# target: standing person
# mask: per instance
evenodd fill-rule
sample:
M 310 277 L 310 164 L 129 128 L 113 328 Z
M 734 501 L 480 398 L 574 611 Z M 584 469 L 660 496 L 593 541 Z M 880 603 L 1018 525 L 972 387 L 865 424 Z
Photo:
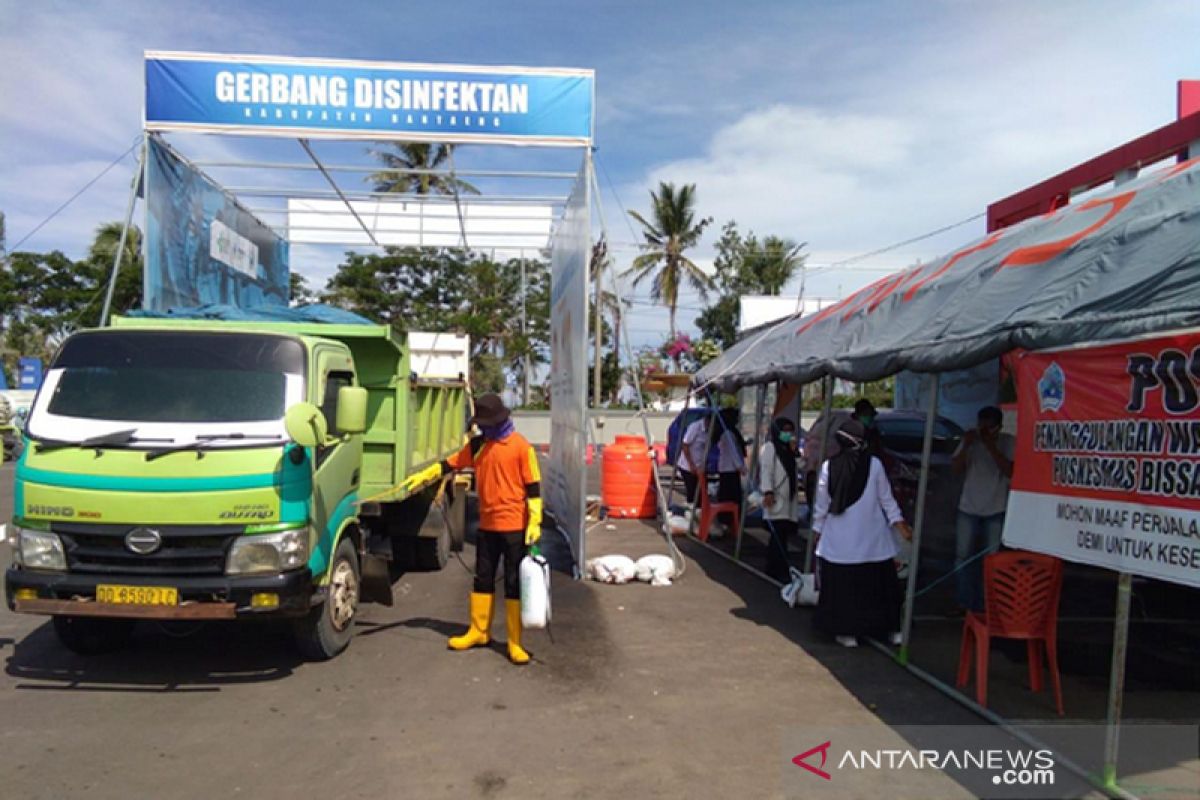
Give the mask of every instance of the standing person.
M 913 535 L 894 498 L 881 461 L 870 454 L 864 426 L 853 418 L 843 423 L 836 434 L 840 447 L 838 455 L 824 463 L 820 471 L 813 520 L 813 533 L 819 536 L 817 549 L 820 591 L 814 624 L 845 647 L 856 647 L 860 636 L 882 636 L 889 633 L 892 643 L 898 643 L 901 599 L 894 560 L 898 550 L 891 529 L 907 540 Z
M 535 450 L 523 436 L 515 431 L 509 410 L 496 394 L 485 394 L 477 400 L 471 422 L 481 431 L 455 455 L 418 473 L 405 481 L 404 487 L 411 491 L 450 472 L 474 467 L 480 507 L 473 592 L 470 596 L 470 626 L 464 634 L 448 639 L 448 646 L 455 651 L 489 644 L 496 576 L 500 560 L 504 560 L 508 658 L 516 665 L 528 664 L 530 657 L 521 644 L 519 565 L 527 549 L 540 539 L 543 508 L 540 492 L 540 471 Z
M 865 427 L 865 439 L 869 450 L 872 455 L 878 457 L 882 457 L 882 440 L 881 433 L 877 425 L 878 412 L 871 401 L 866 398 L 860 398 L 855 404 L 853 411 L 853 417 Z
M 955 562 L 958 604 L 965 610 L 983 611 L 982 552 L 995 552 L 999 548 L 1013 467 L 1015 440 L 1011 435 L 1002 433 L 1003 415 L 999 408 L 988 406 L 977 412 L 977 427 L 966 432 L 951 461 L 955 471 L 965 475 L 956 518 L 956 558 Z
M 687 503 L 694 505 L 700 502 L 697 492 L 699 481 L 698 475 L 705 473 L 704 465 L 707 447 L 707 432 L 711 417 L 708 413 L 694 421 L 681 433 L 669 431 L 668 435 L 673 439 L 678 435 L 682 436 L 678 450 L 677 461 L 684 487 Z M 681 414 L 678 421 L 681 426 L 686 417 Z
M 779 417 L 772 422 L 768 440 L 760 449 L 759 489 L 763 497 L 763 516 L 770 537 L 776 541 L 768 544 L 765 574 L 783 583 L 790 582 L 789 563 L 786 552 L 790 541 L 797 531 L 797 448 L 794 422 L 784 417 Z
M 711 435 L 712 447 L 719 449 L 718 468 L 719 479 L 717 493 L 717 502 L 734 502 L 740 505 L 743 498 L 743 488 L 742 481 L 746 473 L 746 443 L 739 426 L 739 411 L 735 408 L 722 408 L 712 426 Z M 727 528 L 731 527 L 733 522 L 732 514 L 724 513 L 717 516 Z

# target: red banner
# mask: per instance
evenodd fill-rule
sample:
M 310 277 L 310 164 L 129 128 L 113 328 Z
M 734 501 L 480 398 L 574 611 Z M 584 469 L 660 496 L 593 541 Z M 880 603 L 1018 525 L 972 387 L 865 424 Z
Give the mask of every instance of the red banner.
M 1200 586 L 1200 331 L 1192 331 L 1101 346 L 1023 353 L 1016 358 L 1019 407 L 1016 459 L 1004 539 L 1006 544 L 1123 571 Z

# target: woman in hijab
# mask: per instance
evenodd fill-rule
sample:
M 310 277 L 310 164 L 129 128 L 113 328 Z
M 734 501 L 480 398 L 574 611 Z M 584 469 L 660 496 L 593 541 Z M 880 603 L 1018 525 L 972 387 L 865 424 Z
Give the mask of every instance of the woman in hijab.
M 760 458 L 759 490 L 763 497 L 763 516 L 769 534 L 774 541 L 767 544 L 766 575 L 786 584 L 790 579 L 787 549 L 789 541 L 797 531 L 797 447 L 794 422 L 784 417 L 779 417 L 772 422 L 768 441 L 761 447 Z
M 898 642 L 901 598 L 894 561 L 898 549 L 891 529 L 907 540 L 913 535 L 894 498 L 881 461 L 870 454 L 864 426 L 853 418 L 842 424 L 836 435 L 841 451 L 823 464 L 819 475 L 812 529 L 820 537 L 816 550 L 820 580 L 820 596 L 813 623 L 845 647 L 856 647 L 859 636 L 888 637 L 894 643 Z

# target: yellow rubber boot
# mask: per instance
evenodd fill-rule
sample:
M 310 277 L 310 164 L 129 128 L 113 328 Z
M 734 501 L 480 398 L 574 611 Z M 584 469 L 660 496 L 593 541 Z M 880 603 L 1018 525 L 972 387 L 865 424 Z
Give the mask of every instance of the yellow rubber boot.
M 493 615 L 493 595 L 473 592 L 470 595 L 470 626 L 464 634 L 448 639 L 448 645 L 450 649 L 459 651 L 489 644 L 490 638 L 490 631 Z
M 511 662 L 517 665 L 524 665 L 530 662 L 530 655 L 521 647 L 521 634 L 522 630 L 521 619 L 521 607 L 520 600 L 507 599 L 506 604 L 506 616 L 508 643 L 508 654 Z

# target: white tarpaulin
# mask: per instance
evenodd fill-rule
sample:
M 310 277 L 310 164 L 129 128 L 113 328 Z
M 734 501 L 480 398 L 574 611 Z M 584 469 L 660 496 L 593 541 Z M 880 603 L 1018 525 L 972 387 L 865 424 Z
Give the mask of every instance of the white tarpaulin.
M 553 236 L 551 266 L 551 367 L 550 372 L 552 429 L 549 462 L 546 466 L 545 495 L 547 507 L 570 542 L 577 565 L 581 568 L 584 557 L 584 529 L 586 477 L 587 395 L 587 285 L 590 248 L 590 157 L 585 159 L 567 206 Z
M 553 223 L 553 208 L 549 205 L 501 205 L 464 199 L 457 205 L 448 198 L 426 201 L 382 199 L 350 202 L 355 214 L 340 200 L 288 198 L 288 240 L 293 243 L 312 244 L 337 244 L 367 246 L 373 244 L 363 227 L 370 231 L 377 243 L 384 246 L 447 247 L 462 247 L 464 230 L 468 246 L 474 249 L 493 249 L 516 252 L 522 250 L 537 251 L 547 247 Z

